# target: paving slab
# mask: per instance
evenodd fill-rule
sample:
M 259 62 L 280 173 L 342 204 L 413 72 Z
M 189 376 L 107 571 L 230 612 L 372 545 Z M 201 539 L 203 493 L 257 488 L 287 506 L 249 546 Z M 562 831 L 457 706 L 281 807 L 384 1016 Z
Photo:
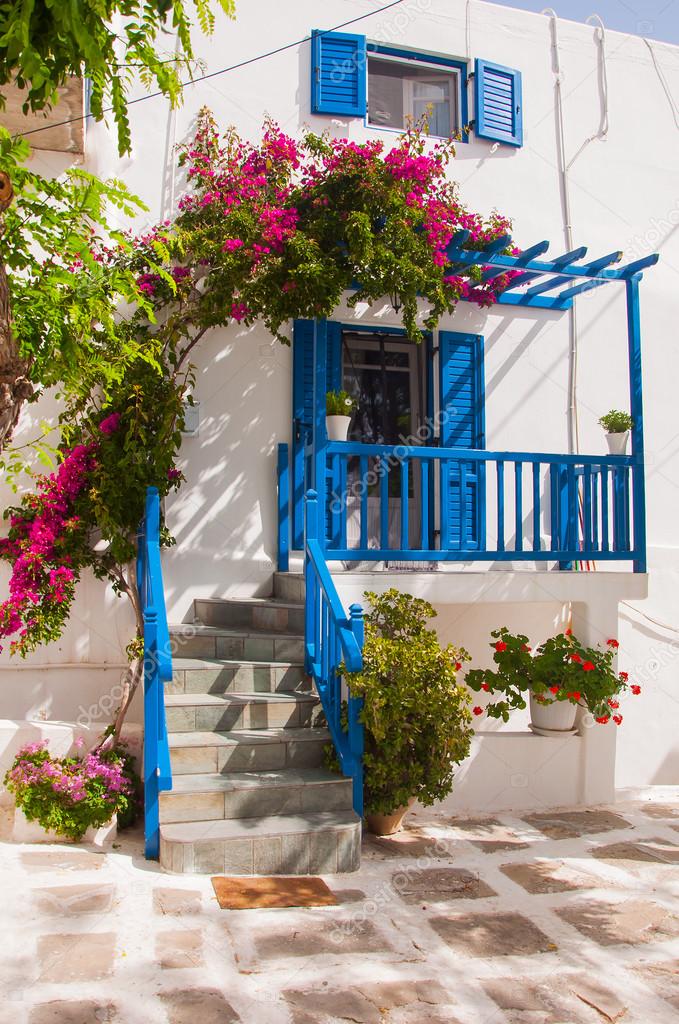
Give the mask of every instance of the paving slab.
M 111 884 L 88 884 L 48 887 L 34 890 L 33 899 L 37 909 L 47 914 L 66 917 L 88 914 L 103 914 L 111 909 L 116 888 Z
M 203 937 L 200 930 L 184 928 L 164 931 L 156 935 L 155 950 L 156 961 L 163 970 L 200 967 L 204 964 L 203 953 Z
M 615 830 L 628 828 L 631 823 L 618 814 L 610 811 L 598 809 L 585 809 L 587 810 L 544 812 L 522 815 L 524 821 L 545 834 L 551 839 L 568 839 Z
M 454 832 L 470 842 L 476 847 L 486 853 L 527 849 L 529 845 L 528 841 L 524 839 L 513 829 L 496 818 L 476 818 L 463 820 L 449 819 L 448 821 Z
M 58 999 L 36 1005 L 29 1014 L 29 1024 L 117 1024 L 122 1021 L 114 1004 L 110 1003 L 103 1004 L 96 1001 L 86 1000 L 79 1000 L 75 1001 Z
M 168 1024 L 238 1024 L 242 1019 L 225 997 L 217 988 L 196 988 L 194 989 L 183 989 L 160 993 L 160 998 L 166 1010 Z
M 635 966 L 634 970 L 657 996 L 679 1011 L 679 959 L 651 963 Z
M 655 865 L 663 864 L 669 867 L 679 865 L 679 845 L 669 842 L 663 838 L 654 837 L 646 839 L 630 840 L 598 847 L 591 851 L 591 856 L 601 860 L 620 861 L 636 864 L 651 863 Z
M 518 913 L 502 913 L 488 914 L 474 913 L 434 917 L 430 919 L 431 926 L 450 947 L 467 956 L 484 957 L 493 957 L 513 955 L 532 955 L 555 951 L 557 947 L 540 928 L 528 918 Z
M 177 916 L 192 915 L 200 912 L 202 903 L 201 893 L 186 889 L 160 887 L 153 890 L 153 909 L 156 914 L 167 916 Z
M 624 944 L 635 945 L 679 936 L 679 919 L 666 908 L 655 902 L 629 899 L 620 903 L 594 902 L 581 903 L 557 908 L 555 913 L 585 936 L 601 946 Z
M 83 982 L 96 981 L 109 976 L 113 973 L 116 935 L 111 933 L 59 934 L 42 935 L 38 939 L 37 950 L 40 982 Z
M 563 893 L 598 887 L 602 882 L 592 876 L 586 876 L 581 871 L 571 869 L 562 861 L 537 860 L 526 862 L 500 865 L 500 871 L 530 894 L 542 894 Z
M 496 896 L 496 891 L 477 874 L 467 869 L 447 868 L 429 868 L 410 872 L 403 871 L 394 873 L 391 877 L 391 886 L 406 903 L 436 903 L 464 899 L 478 899 Z

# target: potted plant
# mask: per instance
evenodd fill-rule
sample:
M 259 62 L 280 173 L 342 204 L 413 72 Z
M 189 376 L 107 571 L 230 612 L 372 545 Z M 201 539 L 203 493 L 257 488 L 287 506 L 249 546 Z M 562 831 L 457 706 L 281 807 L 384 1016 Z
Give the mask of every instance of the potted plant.
M 578 707 L 590 712 L 597 723 L 606 724 L 611 720 L 617 725 L 622 724 L 618 696 L 628 689 L 636 695 L 641 692 L 640 686 L 629 683 L 627 673 L 614 671 L 613 662 L 618 645 L 618 640 L 608 639 L 605 649 L 584 646 L 569 629 L 548 639 L 533 652 L 525 635 L 511 633 L 505 626 L 491 633 L 496 668 L 471 670 L 464 680 L 473 691 L 502 696 L 497 700 L 493 700 L 484 708 L 475 706 L 472 713 L 507 720 L 512 709 L 527 707 L 526 694 L 529 698 L 532 730 L 540 735 L 561 736 L 573 731 Z
M 383 594 L 365 593 L 371 609 L 366 617 L 362 672 L 346 675 L 350 694 L 364 698 L 362 720 L 365 730 L 365 804 L 369 831 L 385 836 L 398 831 L 409 806 L 417 799 L 427 807 L 449 795 L 453 786 L 454 766 L 468 756 L 472 734 L 469 696 L 457 680 L 457 674 L 469 656 L 465 651 L 451 646 L 442 647 L 434 630 L 427 628 L 427 622 L 437 614 L 427 601 L 391 589 Z
M 629 432 L 633 426 L 633 420 L 628 413 L 617 410 L 612 410 L 600 418 L 599 423 L 605 429 L 610 455 L 626 455 Z
M 18 751 L 4 779 L 7 789 L 14 795 L 16 804 L 14 838 L 23 841 L 78 841 L 85 840 L 97 841 L 97 829 L 109 838 L 115 833 L 118 815 L 128 824 L 133 822 L 140 791 L 132 767 L 132 759 L 125 753 L 115 749 L 91 751 L 83 756 L 54 757 L 49 753 L 45 740 L 26 746 Z M 44 832 L 34 835 L 30 823 L 36 823 Z
M 346 441 L 348 434 L 352 414 L 355 408 L 355 401 L 345 390 L 326 392 L 326 427 L 328 439 L 335 441 Z

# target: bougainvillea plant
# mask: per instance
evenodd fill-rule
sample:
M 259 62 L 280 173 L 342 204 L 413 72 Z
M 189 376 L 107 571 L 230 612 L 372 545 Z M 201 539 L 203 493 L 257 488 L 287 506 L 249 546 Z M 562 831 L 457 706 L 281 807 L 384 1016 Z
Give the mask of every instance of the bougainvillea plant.
M 148 484 L 158 487 L 162 497 L 182 482 L 175 462 L 180 444 L 184 400 L 190 400 L 193 351 L 210 328 L 261 321 L 274 336 L 287 343 L 286 325 L 294 318 L 331 316 L 346 292 L 351 304 L 397 298 L 407 336 L 416 341 L 462 298 L 490 306 L 512 277 L 511 272 L 483 281 L 484 264 L 451 265 L 446 252 L 453 238 L 463 231 L 467 248 L 479 248 L 508 234 L 511 222 L 496 212 L 486 219 L 465 207 L 446 171 L 455 149 L 452 141 L 432 143 L 419 125 L 406 132 L 389 152 L 376 140 L 361 144 L 306 132 L 298 142 L 267 121 L 259 145 L 243 141 L 232 129 L 221 137 L 208 110 L 201 111 L 194 139 L 179 151 L 187 182 L 176 219 L 105 244 L 94 234 L 91 253 L 62 269 L 96 294 L 83 326 L 88 339 L 75 370 L 64 372 L 60 385 L 64 401 L 59 468 L 9 512 L 9 535 L 0 550 L 13 569 L 9 598 L 0 609 L 0 635 L 13 636 L 12 649 L 22 655 L 59 636 L 67 620 L 80 574 L 87 567 L 131 600 L 138 633 L 129 648 L 131 662 L 114 736 L 141 676 L 140 643 L 143 623 L 133 569 L 137 529 Z M 27 328 L 23 345 L 35 344 Z
M 618 726 L 624 720 L 619 712 L 619 695 L 628 690 L 637 695 L 641 693 L 641 687 L 629 683 L 627 672 L 616 672 L 613 663 L 619 643 L 614 637 L 608 640 L 604 649 L 584 646 L 569 629 L 548 639 L 533 652 L 525 635 L 511 633 L 505 626 L 491 633 L 493 656 L 496 668 L 469 670 L 465 681 L 472 691 L 488 693 L 494 699 L 484 707 L 473 707 L 473 713 L 478 716 L 483 714 L 507 721 L 511 710 L 528 706 L 525 695 L 532 691 L 534 697 L 539 703 L 548 704 L 558 701 L 567 701 L 589 711 L 597 723 L 605 724 L 612 720 Z
M 136 793 L 123 755 L 115 751 L 98 751 L 79 756 L 54 757 L 49 753 L 45 741 L 28 745 L 19 751 L 3 780 L 8 790 L 14 794 L 16 803 L 29 821 L 37 821 L 43 828 L 72 839 L 80 840 L 89 827 L 100 827 L 110 821 L 114 814 L 127 815 Z

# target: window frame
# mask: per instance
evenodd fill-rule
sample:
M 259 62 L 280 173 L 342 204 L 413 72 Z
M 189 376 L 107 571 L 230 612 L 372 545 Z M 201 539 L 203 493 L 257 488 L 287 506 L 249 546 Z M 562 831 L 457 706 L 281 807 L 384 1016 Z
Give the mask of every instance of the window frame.
M 370 92 L 369 73 L 370 57 L 385 58 L 403 66 L 412 65 L 428 67 L 432 70 L 446 70 L 457 73 L 457 109 L 459 113 L 461 142 L 469 143 L 469 133 L 463 129 L 469 124 L 467 91 L 468 93 L 469 64 L 464 61 L 429 53 L 368 42 L 366 50 L 366 111 L 364 119 L 364 127 L 374 130 L 402 134 L 405 129 L 373 124 L 370 120 L 369 96 Z M 444 137 L 432 135 L 427 138 L 440 139 Z

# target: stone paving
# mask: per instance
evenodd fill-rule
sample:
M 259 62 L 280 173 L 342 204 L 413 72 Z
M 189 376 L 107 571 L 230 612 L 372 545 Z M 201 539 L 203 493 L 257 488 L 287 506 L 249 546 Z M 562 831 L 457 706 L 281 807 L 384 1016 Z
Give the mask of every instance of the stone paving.
M 679 789 L 649 789 L 612 807 L 467 819 L 446 817 L 432 809 L 413 813 L 407 830 L 392 839 L 365 838 L 361 871 L 352 875 L 324 876 L 341 903 L 316 909 L 220 911 L 208 877 L 168 875 L 142 859 L 140 833 L 125 833 L 105 854 L 84 848 L 1 844 L 3 950 L 0 962 L 0 1024 L 327 1024 L 338 1021 L 359 1024 L 541 1024 L 671 1024 L 679 1015 Z

